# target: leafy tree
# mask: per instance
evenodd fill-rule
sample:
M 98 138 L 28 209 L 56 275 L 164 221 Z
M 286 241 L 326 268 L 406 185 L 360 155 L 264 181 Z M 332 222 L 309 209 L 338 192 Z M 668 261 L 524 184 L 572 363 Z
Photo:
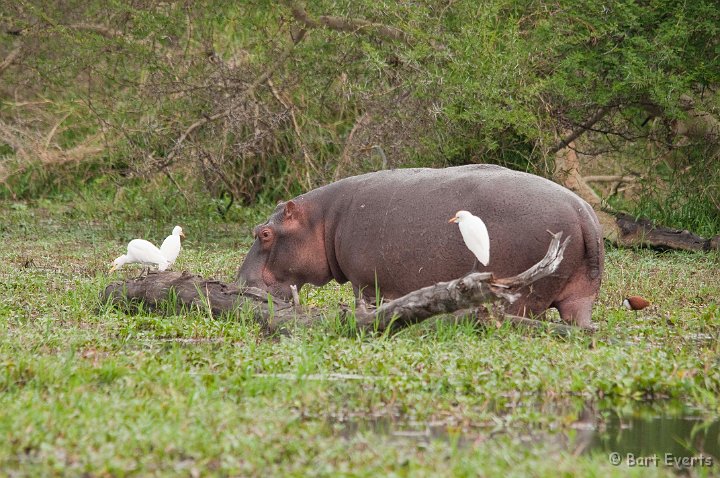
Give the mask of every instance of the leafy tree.
M 253 202 L 261 195 L 286 196 L 348 174 L 385 167 L 493 162 L 550 176 L 571 186 L 570 176 L 586 197 L 593 194 L 582 177 L 590 167 L 608 177 L 632 180 L 641 196 L 611 195 L 617 188 L 598 187 L 614 205 L 643 212 L 674 225 L 713 234 L 720 230 L 718 147 L 720 140 L 720 14 L 715 1 L 638 0 L 603 4 L 588 0 L 527 0 L 379 2 L 364 1 L 203 2 L 77 1 L 40 2 L 7 2 L 0 11 L 0 65 L 2 105 L 0 115 L 0 178 L 8 195 L 23 196 L 47 191 L 47 182 L 62 188 L 69 168 L 90 178 L 109 173 L 198 177 L 208 193 Z M 675 208 L 660 208 L 667 198 L 674 198 Z

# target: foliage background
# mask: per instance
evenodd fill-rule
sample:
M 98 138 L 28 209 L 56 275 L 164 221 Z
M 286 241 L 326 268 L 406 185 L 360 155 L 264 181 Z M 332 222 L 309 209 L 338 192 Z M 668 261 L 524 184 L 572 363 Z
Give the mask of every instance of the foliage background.
M 528 0 L 371 2 L 367 1 L 265 2 L 31 1 L 0 2 L 0 197 L 26 200 L 55 194 L 76 195 L 88 182 L 113 195 L 124 185 L 138 181 L 152 190 L 162 183 L 180 191 L 187 207 L 208 202 L 247 204 L 275 201 L 344 176 L 386 167 L 445 166 L 487 161 L 552 177 L 555 154 L 571 133 L 586 174 L 633 176 L 630 184 L 595 185 L 610 205 L 707 235 L 720 233 L 720 147 L 720 14 L 714 1 L 643 0 L 605 4 L 586 0 Z

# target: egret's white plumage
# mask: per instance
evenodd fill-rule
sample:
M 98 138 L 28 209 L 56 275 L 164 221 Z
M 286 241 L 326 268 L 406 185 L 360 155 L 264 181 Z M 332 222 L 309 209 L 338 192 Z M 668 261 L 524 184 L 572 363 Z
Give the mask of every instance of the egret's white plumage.
M 448 221 L 458 223 L 461 234 L 466 245 L 483 266 L 488 266 L 490 258 L 490 242 L 487 228 L 483 221 L 479 218 L 466 211 L 462 210 L 457 212 L 455 216 Z
M 128 244 L 127 249 L 127 253 L 119 257 L 113 261 L 113 265 L 109 272 L 111 272 L 120 268 L 126 264 L 135 263 L 139 263 L 150 266 L 154 265 L 157 266 L 159 271 L 164 271 L 169 267 L 170 263 L 167 259 L 155 245 L 144 239 L 133 239 Z
M 170 265 L 174 264 L 181 250 L 181 238 L 185 238 L 182 228 L 179 226 L 175 226 L 171 234 L 165 239 L 160 247 L 160 251 L 168 261 Z

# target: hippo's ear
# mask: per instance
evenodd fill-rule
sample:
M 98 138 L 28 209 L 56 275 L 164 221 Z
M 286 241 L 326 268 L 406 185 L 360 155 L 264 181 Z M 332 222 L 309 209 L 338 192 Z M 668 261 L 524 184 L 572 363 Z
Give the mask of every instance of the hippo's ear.
M 289 220 L 293 219 L 297 220 L 299 215 L 299 209 L 297 205 L 294 201 L 290 200 L 285 203 L 284 214 L 284 219 Z

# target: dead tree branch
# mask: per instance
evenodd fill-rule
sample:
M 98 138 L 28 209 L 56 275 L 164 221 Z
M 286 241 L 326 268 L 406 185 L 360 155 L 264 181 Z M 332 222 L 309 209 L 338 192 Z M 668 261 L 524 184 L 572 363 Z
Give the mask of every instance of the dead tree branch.
M 101 295 L 101 299 L 129 311 L 135 311 L 141 304 L 148 309 L 172 309 L 175 313 L 190 309 L 198 309 L 206 311 L 216 317 L 226 314 L 234 315 L 240 310 L 250 310 L 254 319 L 268 332 L 279 332 L 293 324 L 308 325 L 320 317 L 319 312 L 295 306 L 291 303 L 269 297 L 266 292 L 256 289 L 243 288 L 213 280 L 209 280 L 184 272 L 150 273 L 145 277 L 109 284 Z M 570 238 L 561 243 L 562 232 L 553 234 L 548 251 L 541 261 L 518 276 L 495 280 L 491 273 L 473 273 L 452 281 L 439 283 L 418 290 L 384 304 L 372 311 L 355 311 L 355 320 L 359 330 L 374 331 L 397 330 L 423 321 L 434 316 L 477 307 L 487 302 L 496 301 L 507 304 L 514 302 L 519 296 L 521 290 L 536 281 L 552 274 L 562 261 L 564 250 Z M 512 323 L 528 326 L 537 326 L 532 319 L 516 318 L 507 319 Z
M 561 243 L 562 232 L 552 235 L 550 246 L 544 258 L 532 267 L 519 275 L 505 279 L 493 280 L 492 273 L 473 273 L 449 282 L 443 282 L 417 290 L 383 305 L 374 311 L 356 313 L 356 322 L 359 328 L 383 331 L 387 329 L 398 329 L 418 323 L 430 317 L 479 306 L 488 301 L 501 300 L 511 305 L 520 295 L 519 290 L 528 285 L 553 273 L 562 261 L 564 251 L 570 238 Z
M 554 154 L 567 147 L 574 141 L 584 133 L 591 128 L 602 119 L 611 111 L 611 107 L 600 107 L 598 111 L 585 122 L 576 129 L 572 131 L 565 137 L 561 139 L 559 143 L 549 150 L 549 154 Z
M 293 41 L 287 45 L 275 62 L 271 65 L 259 76 L 254 81 L 242 94 L 246 98 L 254 94 L 255 90 L 268 80 L 285 62 L 289 58 L 293 51 L 295 46 L 304 38 L 304 31 L 302 31 L 293 37 Z M 162 167 L 169 165 L 173 160 L 182 145 L 192 133 L 201 127 L 206 124 L 229 116 L 232 111 L 231 107 L 215 114 L 201 118 L 190 125 L 178 138 L 166 158 Z
M 123 32 L 107 27 L 103 25 L 86 23 L 77 23 L 73 24 L 66 25 L 66 28 L 94 33 L 108 39 L 125 38 Z
M 12 65 L 19 56 L 22 51 L 23 47 L 22 45 L 18 45 L 10 52 L 0 64 L 0 77 L 8 67 Z
M 611 175 L 589 175 L 582 178 L 587 182 L 601 182 L 599 183 L 608 182 L 617 182 L 628 183 L 637 182 L 637 177 L 633 176 Z
M 686 230 L 679 230 L 661 226 L 657 226 L 647 219 L 635 219 L 630 215 L 619 213 L 615 218 L 619 234 L 616 243 L 626 246 L 636 246 L 641 245 L 658 249 L 670 249 L 692 251 L 701 251 L 720 250 L 720 236 L 708 239 L 696 235 Z
M 689 232 L 656 225 L 645 219 L 634 219 L 626 214 L 612 212 L 604 209 L 601 199 L 588 184 L 588 182 L 604 180 L 626 182 L 636 181 L 633 177 L 615 176 L 583 177 L 580 172 L 580 164 L 572 143 L 567 147 L 557 152 L 555 163 L 556 168 L 555 177 L 558 182 L 577 194 L 592 206 L 602 227 L 604 238 L 622 247 L 647 247 L 664 250 L 670 249 L 692 251 L 707 251 L 720 249 L 720 237 L 706 239 Z
M 324 27 L 331 30 L 369 35 L 373 35 L 386 40 L 403 42 L 409 44 L 411 40 L 409 35 L 399 28 L 382 24 L 370 22 L 366 20 L 355 18 L 348 18 L 323 15 L 316 18 L 312 17 L 303 7 L 299 2 L 291 0 L 286 0 L 285 3 L 290 8 L 295 19 L 309 28 L 319 28 Z

